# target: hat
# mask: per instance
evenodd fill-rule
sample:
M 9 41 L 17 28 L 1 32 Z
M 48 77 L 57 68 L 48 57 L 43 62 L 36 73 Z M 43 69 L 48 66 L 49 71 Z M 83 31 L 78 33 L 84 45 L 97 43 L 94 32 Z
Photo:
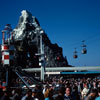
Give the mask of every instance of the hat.
M 93 93 L 97 93 L 97 89 L 91 89 L 91 91 L 89 92 Z

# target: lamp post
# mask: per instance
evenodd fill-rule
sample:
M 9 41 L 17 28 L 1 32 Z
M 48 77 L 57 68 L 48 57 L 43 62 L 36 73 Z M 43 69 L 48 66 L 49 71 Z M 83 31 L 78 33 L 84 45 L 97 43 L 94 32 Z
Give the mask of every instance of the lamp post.
M 41 69 L 41 81 L 44 81 L 44 74 L 45 64 L 43 63 L 45 63 L 44 59 L 45 61 L 44 56 L 44 47 L 42 39 L 42 34 L 45 32 L 42 30 L 40 30 L 40 60 L 39 58 Z

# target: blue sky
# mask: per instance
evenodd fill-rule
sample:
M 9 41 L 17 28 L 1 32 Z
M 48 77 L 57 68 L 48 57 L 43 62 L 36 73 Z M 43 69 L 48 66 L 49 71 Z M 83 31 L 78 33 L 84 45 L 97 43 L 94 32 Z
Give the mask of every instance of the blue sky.
M 6 24 L 11 24 L 12 28 L 14 29 L 16 26 L 18 22 L 22 10 L 27 10 L 32 13 L 33 16 L 36 16 L 39 21 L 42 28 L 44 29 L 52 43 L 56 43 L 61 47 L 63 48 L 63 55 L 67 57 L 69 64 L 75 66 L 100 66 L 100 1 L 98 0 L 4 0 L 0 1 L 0 30 L 1 32 Z M 81 48 L 82 43 L 82 39 L 86 41 L 87 49 L 88 50 L 86 55 L 82 55 L 81 53 L 82 47 Z M 73 58 L 74 47 L 75 48 L 77 48 L 78 56 L 77 60 Z M 0 41 L 2 37 L 2 32 L 0 35 Z

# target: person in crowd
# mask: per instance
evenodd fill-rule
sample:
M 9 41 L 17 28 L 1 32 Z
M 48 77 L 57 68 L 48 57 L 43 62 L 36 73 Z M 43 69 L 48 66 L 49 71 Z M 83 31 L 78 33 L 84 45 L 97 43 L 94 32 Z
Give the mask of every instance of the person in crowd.
M 0 100 L 11 100 L 10 97 L 9 92 L 10 91 L 7 90 L 3 91 L 4 95 L 2 96 Z
M 98 89 L 98 97 L 94 100 L 100 100 L 100 86 Z
M 92 88 L 95 89 L 97 89 L 97 84 L 94 80 Z
M 42 91 L 37 90 L 36 95 L 35 96 L 36 100 L 44 100 L 44 96 L 42 92 Z
M 72 94 L 73 100 L 80 100 L 80 96 L 78 91 L 78 87 L 75 85 L 73 85 L 72 90 Z
M 98 87 L 99 89 L 100 85 L 100 82 L 99 80 L 97 88 Z
M 21 100 L 21 89 L 19 88 L 17 88 L 11 92 L 13 93 L 12 100 Z
M 64 100 L 65 88 L 66 87 L 61 87 L 58 92 L 58 96 L 54 99 L 57 100 Z
M 89 94 L 86 98 L 85 100 L 95 100 L 97 95 L 97 89 L 91 89 L 90 93 Z
M 48 87 L 49 86 L 45 85 L 43 87 L 43 95 L 45 93 Z
M 82 97 L 81 99 L 84 100 L 89 92 L 89 89 L 87 84 L 85 82 L 83 89 L 81 93 Z
M 71 93 L 71 89 L 68 85 L 65 90 L 64 100 L 73 100 Z
M 35 100 L 39 100 L 36 96 L 37 91 L 35 90 L 37 89 L 32 89 L 32 98 Z
M 35 96 L 36 100 L 44 100 L 44 96 L 42 90 L 43 92 L 42 87 L 41 85 L 36 85 L 35 88 L 36 91 Z
M 43 100 L 54 100 L 53 97 L 53 92 L 54 92 L 52 88 L 48 88 L 44 94 L 45 99 Z
M 34 89 L 32 89 L 32 98 L 35 98 L 36 92 L 36 90 Z
M 25 96 L 23 96 L 21 100 L 34 100 L 32 97 L 32 90 L 30 89 L 29 88 Z

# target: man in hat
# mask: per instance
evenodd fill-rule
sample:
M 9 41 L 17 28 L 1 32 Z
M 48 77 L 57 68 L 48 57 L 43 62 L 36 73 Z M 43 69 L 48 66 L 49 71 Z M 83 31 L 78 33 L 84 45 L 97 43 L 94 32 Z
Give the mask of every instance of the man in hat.
M 87 100 L 95 100 L 95 99 L 97 95 L 97 89 L 91 89 L 90 93 L 89 94 L 86 99 Z

